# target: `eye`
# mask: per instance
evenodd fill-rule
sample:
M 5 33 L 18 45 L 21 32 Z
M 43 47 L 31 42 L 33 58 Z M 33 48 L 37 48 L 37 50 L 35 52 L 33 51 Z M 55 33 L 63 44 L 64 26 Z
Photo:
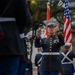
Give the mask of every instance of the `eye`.
M 55 25 L 52 27 L 55 28 L 57 26 Z

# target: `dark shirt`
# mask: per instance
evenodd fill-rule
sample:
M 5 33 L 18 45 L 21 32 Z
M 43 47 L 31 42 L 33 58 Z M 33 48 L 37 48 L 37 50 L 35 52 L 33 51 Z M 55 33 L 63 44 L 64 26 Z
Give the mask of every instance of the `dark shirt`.
M 70 52 L 67 56 L 71 61 L 69 61 L 66 57 L 62 63 L 62 75 L 64 74 L 68 74 L 72 75 L 74 72 L 74 66 L 72 62 L 73 62 L 73 58 L 75 58 L 75 56 L 74 52 Z M 64 57 L 61 52 L 60 57 L 61 61 L 62 61 Z M 68 53 L 66 52 L 62 52 L 66 55 Z M 71 63 L 70 64 L 70 62 L 71 62 Z M 65 63 L 66 63 L 66 64 L 65 65 Z

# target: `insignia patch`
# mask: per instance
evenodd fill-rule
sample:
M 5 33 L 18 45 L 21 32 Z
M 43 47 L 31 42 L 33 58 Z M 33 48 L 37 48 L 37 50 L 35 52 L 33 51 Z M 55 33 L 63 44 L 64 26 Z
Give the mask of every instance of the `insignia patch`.
M 52 42 L 54 43 L 58 43 L 59 41 L 59 39 L 56 39 Z

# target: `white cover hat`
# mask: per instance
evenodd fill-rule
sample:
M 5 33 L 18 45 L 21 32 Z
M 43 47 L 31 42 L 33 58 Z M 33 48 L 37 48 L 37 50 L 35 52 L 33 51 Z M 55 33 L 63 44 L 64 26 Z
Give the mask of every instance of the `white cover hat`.
M 65 46 L 71 46 L 71 43 L 65 43 Z

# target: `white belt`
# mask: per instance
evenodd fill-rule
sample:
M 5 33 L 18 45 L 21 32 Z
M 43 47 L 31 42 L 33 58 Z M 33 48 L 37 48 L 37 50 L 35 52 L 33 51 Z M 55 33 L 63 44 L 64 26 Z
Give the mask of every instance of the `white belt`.
M 72 62 L 64 62 L 61 64 L 72 64 Z
M 43 52 L 42 55 L 59 55 L 59 52 Z
M 5 22 L 12 21 L 16 21 L 15 18 L 4 17 L 0 17 L 0 22 Z

